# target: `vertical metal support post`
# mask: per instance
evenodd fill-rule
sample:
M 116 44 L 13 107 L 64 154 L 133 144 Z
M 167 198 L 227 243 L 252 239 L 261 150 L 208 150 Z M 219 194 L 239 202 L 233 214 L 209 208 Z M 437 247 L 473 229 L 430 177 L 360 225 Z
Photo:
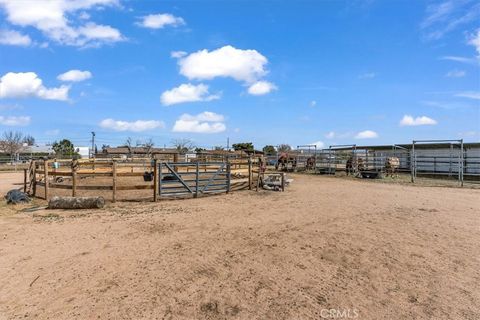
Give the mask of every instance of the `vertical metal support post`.
M 198 197 L 199 187 L 199 162 L 196 162 L 196 166 L 195 170 L 196 169 L 195 173 L 196 181 L 195 189 L 194 198 L 196 198 Z
M 227 191 L 227 195 L 231 190 L 231 167 L 230 162 L 227 162 Z
M 464 182 L 464 148 L 463 139 L 461 139 L 460 142 L 460 158 L 461 164 L 459 168 L 460 174 L 460 183 L 463 188 Z
M 285 173 L 282 172 L 282 176 L 281 183 L 282 192 L 286 191 L 285 190 Z
M 158 168 L 157 159 L 154 159 L 153 163 L 154 167 L 153 174 L 154 176 L 153 201 L 156 202 L 158 201 Z
M 330 176 L 331 172 L 331 147 L 329 147 L 328 158 L 328 173 Z
M 162 177 L 163 162 L 160 162 L 158 165 L 159 170 L 158 175 L 159 176 L 158 181 L 159 186 L 158 193 L 159 198 L 161 199 L 162 193 L 162 183 L 163 175 Z
M 415 181 L 415 145 L 415 141 L 412 141 L 412 147 L 410 157 L 411 181 L 413 184 Z

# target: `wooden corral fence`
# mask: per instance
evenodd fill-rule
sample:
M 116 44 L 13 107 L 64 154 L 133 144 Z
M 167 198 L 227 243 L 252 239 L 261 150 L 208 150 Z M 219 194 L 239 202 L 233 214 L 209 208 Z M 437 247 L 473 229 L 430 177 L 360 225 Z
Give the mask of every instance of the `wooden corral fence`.
M 257 178 L 253 173 L 254 169 L 258 167 L 258 161 L 254 159 L 242 159 L 212 164 L 208 163 L 194 162 L 189 163 L 165 162 L 157 159 L 113 160 L 74 160 L 54 159 L 31 161 L 29 168 L 24 170 L 24 191 L 35 197 L 42 198 L 47 200 L 56 195 L 70 196 L 101 195 L 114 201 L 123 200 L 125 196 L 134 199 L 142 199 L 147 197 L 156 201 L 166 195 L 165 190 L 160 188 L 160 182 L 163 187 L 171 183 L 171 176 L 176 174 L 185 181 L 185 175 L 193 175 L 198 182 L 198 188 L 192 194 L 196 195 L 211 193 L 217 189 L 228 191 L 251 190 L 256 183 Z M 213 185 L 221 183 L 222 187 Z M 221 166 L 221 172 L 217 172 Z

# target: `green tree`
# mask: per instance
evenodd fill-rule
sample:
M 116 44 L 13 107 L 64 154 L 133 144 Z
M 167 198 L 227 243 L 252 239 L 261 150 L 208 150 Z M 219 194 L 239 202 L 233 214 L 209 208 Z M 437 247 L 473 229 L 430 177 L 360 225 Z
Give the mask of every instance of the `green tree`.
M 245 142 L 241 143 L 237 143 L 232 145 L 233 149 L 236 151 L 242 150 L 245 151 L 254 151 L 254 146 L 252 142 Z
M 276 153 L 275 147 L 271 145 L 267 145 L 262 149 L 263 151 L 266 155 L 271 155 Z
M 76 155 L 75 148 L 73 144 L 70 140 L 66 139 L 64 139 L 58 142 L 55 141 L 52 145 L 52 147 L 55 152 L 57 156 L 61 156 L 72 157 Z

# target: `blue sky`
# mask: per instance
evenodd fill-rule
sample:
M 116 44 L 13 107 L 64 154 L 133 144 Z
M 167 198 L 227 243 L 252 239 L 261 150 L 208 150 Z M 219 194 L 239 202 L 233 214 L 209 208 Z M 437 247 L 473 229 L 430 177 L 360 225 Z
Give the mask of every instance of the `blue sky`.
M 97 146 L 122 144 L 128 137 L 141 140 L 152 138 L 158 146 L 169 145 L 173 139 L 190 138 L 196 145 L 207 147 L 226 144 L 227 136 L 231 142 L 252 141 L 258 147 L 287 143 L 293 145 L 317 143 L 326 146 L 333 144 L 381 144 L 404 143 L 416 139 L 452 139 L 480 141 L 480 4 L 476 1 L 207 1 L 44 0 L 31 1 L 0 0 L 0 131 L 17 130 L 31 134 L 42 144 L 69 137 L 76 145 L 89 145 L 90 131 L 96 131 Z

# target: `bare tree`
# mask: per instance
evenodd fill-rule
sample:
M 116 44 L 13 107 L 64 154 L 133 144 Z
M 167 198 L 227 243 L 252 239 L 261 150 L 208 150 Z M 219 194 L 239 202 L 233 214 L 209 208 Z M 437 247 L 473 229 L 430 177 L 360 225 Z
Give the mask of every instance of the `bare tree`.
M 29 146 L 33 146 L 35 143 L 35 138 L 33 136 L 29 135 L 25 135 L 23 138 L 23 143 L 25 143 Z
M 143 143 L 144 148 L 146 149 L 146 153 L 147 157 L 151 157 L 151 152 L 154 145 L 154 143 L 152 139 L 151 138 L 147 140 Z
M 133 145 L 132 139 L 131 137 L 127 137 L 126 142 L 125 140 L 125 145 L 128 149 L 130 158 L 132 155 L 132 143 Z
M 194 148 L 195 147 L 191 140 L 189 139 L 174 139 L 176 140 L 172 140 L 172 145 L 181 153 L 185 153 Z
M 2 140 L 0 142 L 0 149 L 3 149 L 2 150 L 10 155 L 12 162 L 17 154 L 17 153 L 21 151 L 23 147 L 23 134 L 19 132 L 9 131 L 5 132 L 4 132 Z
M 147 140 L 144 144 L 144 146 L 148 148 L 152 148 L 155 144 L 153 140 L 151 138 Z

